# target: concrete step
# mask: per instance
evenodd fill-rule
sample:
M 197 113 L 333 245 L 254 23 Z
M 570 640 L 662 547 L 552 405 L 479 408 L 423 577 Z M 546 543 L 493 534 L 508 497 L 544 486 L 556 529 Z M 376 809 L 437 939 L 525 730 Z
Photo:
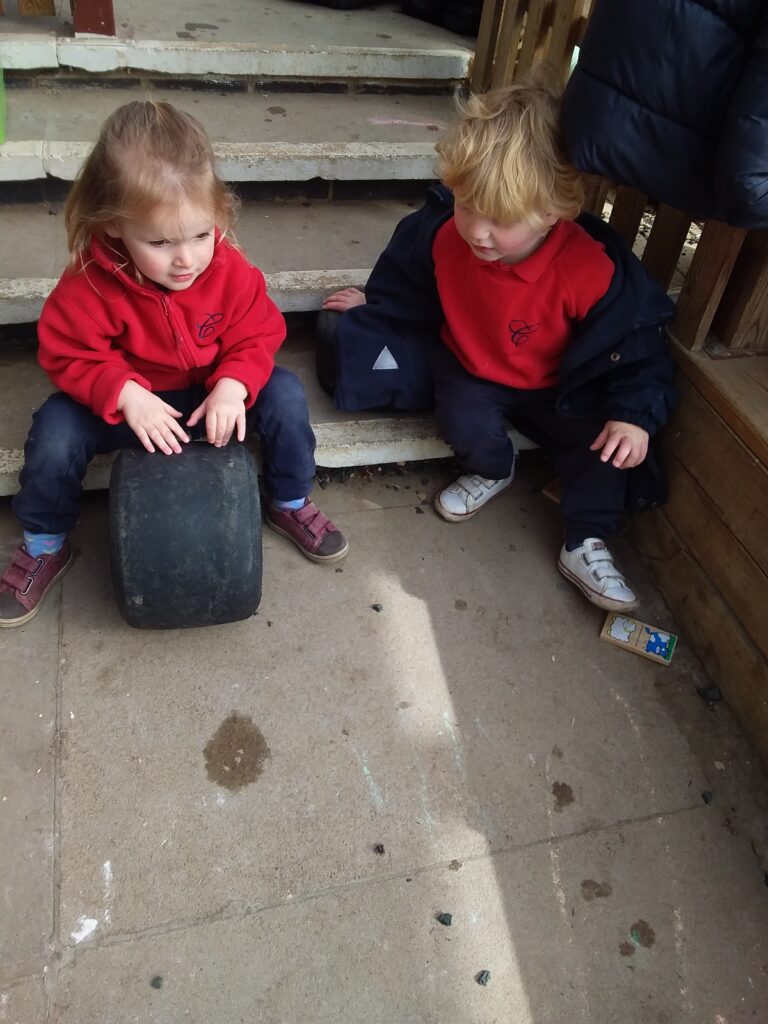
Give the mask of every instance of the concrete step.
M 293 328 L 278 357 L 278 362 L 298 374 L 305 388 L 309 402 L 311 419 L 317 440 L 316 460 L 319 466 L 333 468 L 438 458 L 450 455 L 450 450 L 441 440 L 434 417 L 424 414 L 350 413 L 339 412 L 317 382 L 314 364 L 314 346 L 311 333 L 305 328 Z M 21 346 L 12 348 L 0 348 L 0 495 L 11 495 L 18 489 L 18 475 L 23 462 L 23 447 L 34 411 L 53 390 L 49 380 L 37 364 L 35 353 L 28 347 Z M 88 489 L 107 488 L 113 456 L 97 456 L 89 469 L 85 484 Z M 533 448 L 531 442 L 514 432 L 509 432 L 519 449 Z
M 319 309 L 322 298 L 337 287 L 364 286 L 373 264 L 388 241 L 397 222 L 419 204 L 414 201 L 322 201 L 300 200 L 279 202 L 243 202 L 234 234 L 250 259 L 264 271 L 271 294 L 284 313 Z M 0 240 L 0 324 L 28 323 L 37 320 L 44 301 L 68 260 L 61 202 L 0 205 L 0 222 L 4 225 Z
M 229 181 L 307 181 L 316 177 L 328 180 L 423 180 L 433 177 L 435 137 L 451 118 L 452 99 L 445 95 L 314 93 L 271 90 L 256 92 L 157 87 L 146 81 L 120 84 L 113 88 L 65 80 L 55 83 L 49 81 L 20 83 L 7 89 L 7 126 L 5 143 L 0 146 L 0 181 L 26 181 L 51 177 L 71 181 L 98 135 L 102 122 L 117 107 L 130 100 L 149 97 L 168 101 L 197 116 L 211 136 L 222 176 Z
M 457 81 L 466 78 L 474 41 L 401 14 L 397 3 L 377 4 L 374 9 L 344 12 L 287 0 L 219 0 L 214 7 L 204 0 L 193 0 L 184 4 L 159 4 L 150 0 L 117 0 L 114 4 L 117 38 L 74 35 L 68 3 L 58 2 L 58 18 L 17 18 L 9 12 L 0 25 L 0 65 L 7 69 L 73 68 L 96 74 L 124 68 L 177 75 L 208 75 L 370 80 Z

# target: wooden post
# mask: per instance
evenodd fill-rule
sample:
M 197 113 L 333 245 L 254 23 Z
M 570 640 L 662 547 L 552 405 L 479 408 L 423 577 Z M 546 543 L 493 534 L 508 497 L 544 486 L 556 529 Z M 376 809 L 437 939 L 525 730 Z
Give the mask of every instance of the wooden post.
M 19 14 L 23 16 L 55 16 L 56 12 L 55 9 L 54 0 L 18 0 Z
M 490 87 L 492 70 L 497 43 L 498 32 L 504 6 L 504 0 L 484 0 L 476 47 L 472 67 L 471 86 L 474 91 L 482 91 Z
M 75 33 L 95 34 L 109 36 L 115 36 L 115 24 L 112 0 L 74 0 L 73 5 L 74 25 Z
M 768 351 L 768 232 L 755 230 L 748 233 L 737 259 L 713 323 L 713 332 L 722 343 L 732 349 L 748 349 L 752 351 Z
M 642 217 L 646 207 L 647 197 L 632 188 L 625 186 L 619 186 L 609 221 L 610 225 L 620 234 L 631 248 L 634 244 Z
M 521 36 L 526 12 L 527 0 L 506 0 L 503 11 L 498 34 L 495 55 L 490 84 L 494 88 L 505 85 L 512 81 L 519 51 Z
M 669 289 L 691 222 L 690 215 L 664 204 L 660 204 L 643 254 L 642 261 L 646 269 L 659 283 L 665 290 Z
M 702 346 L 710 329 L 717 308 L 746 235 L 746 230 L 733 228 L 721 222 L 709 220 L 704 227 L 678 302 L 678 313 L 671 332 L 688 349 L 697 349 Z

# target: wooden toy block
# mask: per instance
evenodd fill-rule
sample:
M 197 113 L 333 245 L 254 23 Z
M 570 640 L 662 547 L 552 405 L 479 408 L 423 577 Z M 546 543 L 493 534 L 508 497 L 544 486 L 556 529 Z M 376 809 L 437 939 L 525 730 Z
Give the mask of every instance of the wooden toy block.
M 617 612 L 609 612 L 602 629 L 600 639 L 667 666 L 673 655 L 678 639 L 676 635 Z

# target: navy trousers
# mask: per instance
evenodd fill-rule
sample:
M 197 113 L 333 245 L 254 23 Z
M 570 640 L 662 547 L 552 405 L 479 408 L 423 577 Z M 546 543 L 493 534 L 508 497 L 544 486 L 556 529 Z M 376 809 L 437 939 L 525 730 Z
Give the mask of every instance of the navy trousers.
M 25 463 L 20 475 L 20 489 L 12 501 L 13 510 L 25 530 L 36 533 L 69 533 L 79 518 L 82 482 L 93 455 L 109 453 L 125 447 L 141 447 L 138 438 L 126 423 L 111 425 L 65 394 L 56 392 L 34 414 L 32 426 L 25 445 Z M 246 432 L 258 434 L 261 439 L 265 487 L 269 497 L 280 500 L 291 500 L 309 495 L 315 473 L 315 438 L 310 425 L 306 399 L 302 385 L 293 373 L 276 366 L 253 406 L 246 411 Z M 191 429 L 185 425 L 190 414 L 204 399 L 207 391 L 200 386 L 180 391 L 158 392 L 159 397 L 183 414 L 180 422 L 192 440 L 206 437 L 204 420 Z M 158 459 L 175 457 L 156 452 Z
M 628 472 L 601 461 L 598 452 L 590 451 L 590 446 L 605 425 L 602 419 L 570 419 L 559 416 L 555 410 L 556 388 L 523 391 L 473 376 L 446 347 L 442 346 L 433 355 L 436 410 L 443 436 L 467 471 L 491 479 L 502 479 L 511 473 L 514 456 L 513 446 L 507 435 L 508 422 L 552 456 L 561 485 L 561 508 L 565 523 L 565 541 L 570 546 L 578 546 L 588 537 L 606 538 L 617 531 L 625 505 Z

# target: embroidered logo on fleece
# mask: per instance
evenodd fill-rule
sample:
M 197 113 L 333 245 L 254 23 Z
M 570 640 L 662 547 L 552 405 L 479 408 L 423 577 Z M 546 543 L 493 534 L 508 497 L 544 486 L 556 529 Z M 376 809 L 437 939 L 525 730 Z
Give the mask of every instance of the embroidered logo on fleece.
M 514 347 L 518 348 L 525 344 L 533 333 L 539 328 L 540 324 L 529 324 L 522 320 L 511 320 L 508 326 L 510 331 L 510 339 Z
M 205 339 L 214 333 L 215 327 L 223 318 L 223 313 L 219 312 L 206 314 L 202 322 L 198 324 L 198 336 L 201 341 Z

